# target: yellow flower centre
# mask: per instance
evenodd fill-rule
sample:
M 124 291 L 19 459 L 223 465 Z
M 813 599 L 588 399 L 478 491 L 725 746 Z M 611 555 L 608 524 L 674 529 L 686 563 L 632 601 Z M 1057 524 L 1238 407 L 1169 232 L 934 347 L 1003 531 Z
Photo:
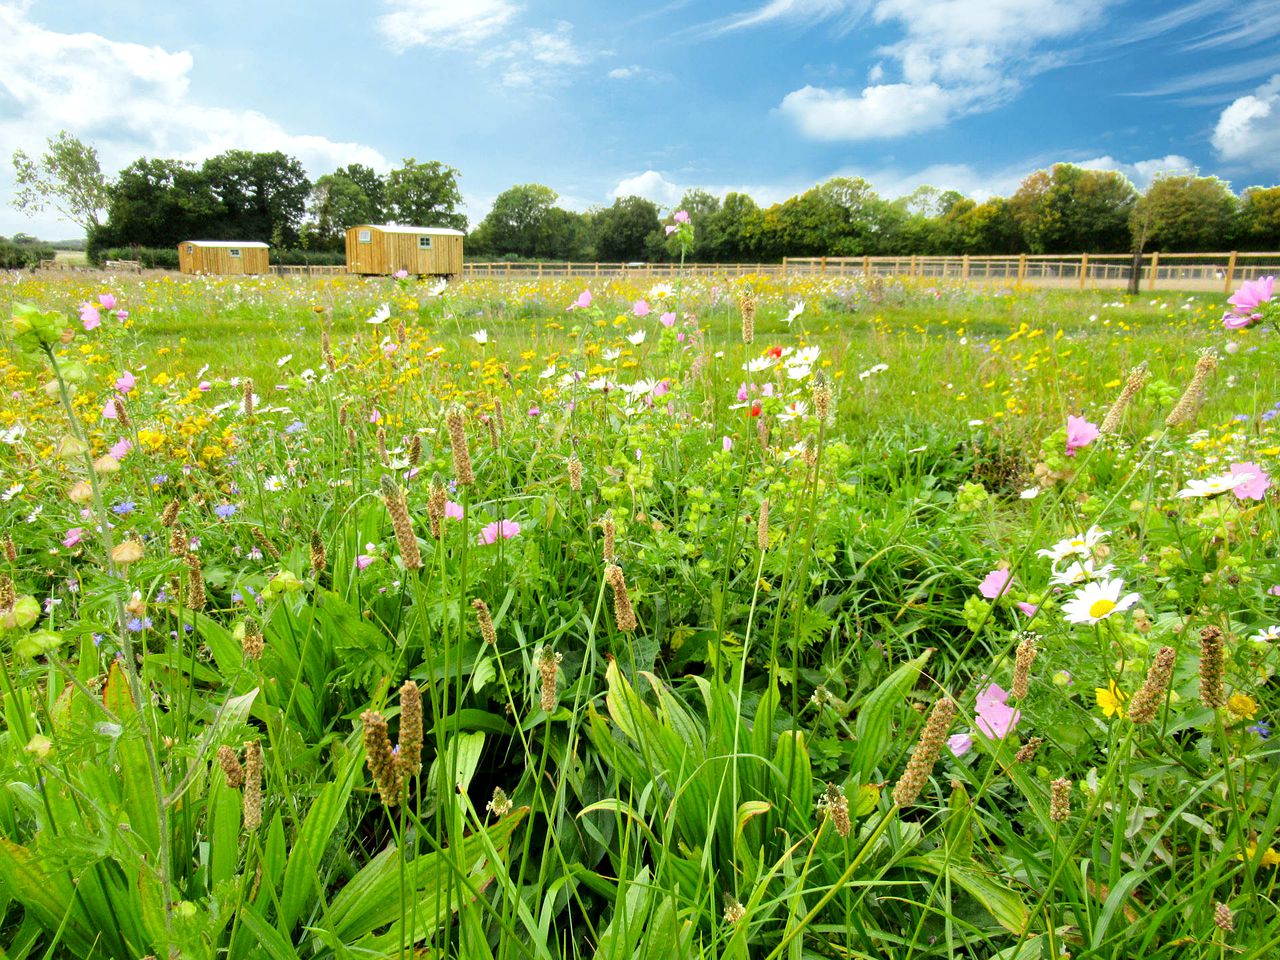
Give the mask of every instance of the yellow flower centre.
M 1101 598 L 1093 602 L 1090 606 L 1088 611 L 1091 618 L 1096 619 L 1100 619 L 1105 617 L 1116 608 L 1116 602 L 1106 598 Z

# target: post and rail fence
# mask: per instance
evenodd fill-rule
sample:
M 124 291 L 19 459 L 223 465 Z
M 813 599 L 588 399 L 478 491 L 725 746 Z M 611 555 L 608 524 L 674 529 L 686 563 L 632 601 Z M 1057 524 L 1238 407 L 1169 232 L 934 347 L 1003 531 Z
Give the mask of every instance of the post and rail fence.
M 780 263 L 733 264 L 685 264 L 684 276 L 780 276 L 813 275 L 835 277 L 898 277 L 983 284 L 1088 289 L 1126 289 L 1132 270 L 1137 269 L 1140 290 L 1231 291 L 1239 282 L 1269 275 L 1280 275 L 1280 252 L 1152 253 L 1136 258 L 1131 254 L 1060 254 L 989 256 L 962 255 L 936 256 L 787 257 Z M 582 278 L 671 279 L 682 273 L 679 263 L 500 262 L 464 262 L 463 278 L 529 280 L 549 278 Z

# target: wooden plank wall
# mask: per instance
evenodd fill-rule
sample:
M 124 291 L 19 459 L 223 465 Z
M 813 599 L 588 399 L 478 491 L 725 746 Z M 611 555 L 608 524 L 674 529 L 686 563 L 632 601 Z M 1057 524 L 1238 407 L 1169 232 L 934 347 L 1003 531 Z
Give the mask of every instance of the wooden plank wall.
M 183 243 L 178 245 L 179 267 L 182 273 L 231 276 L 240 275 L 256 275 L 269 273 L 269 249 L 255 247 L 240 247 L 241 256 L 237 258 L 230 255 L 230 247 L 203 247 L 195 244 L 191 253 L 186 252 L 189 244 Z
M 418 234 L 387 233 L 372 227 L 370 243 L 360 243 L 358 239 L 359 228 L 350 228 L 346 235 L 348 269 L 354 274 L 390 275 L 403 268 L 412 274 L 460 276 L 462 271 L 462 237 L 432 235 L 431 249 L 420 249 Z

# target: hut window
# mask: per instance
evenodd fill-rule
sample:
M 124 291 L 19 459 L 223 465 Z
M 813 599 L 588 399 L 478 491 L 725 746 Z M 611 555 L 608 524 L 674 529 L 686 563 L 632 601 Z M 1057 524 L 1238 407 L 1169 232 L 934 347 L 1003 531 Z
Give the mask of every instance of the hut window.
M 195 249 L 194 245 L 188 244 L 186 251 L 188 255 L 194 254 Z
M 418 245 L 420 249 L 430 249 L 432 245 L 432 238 L 429 236 L 420 236 L 418 239 Z
M 360 229 L 358 235 L 358 242 L 363 243 L 371 243 L 371 230 L 367 229 Z
M 229 256 L 233 258 L 241 258 L 241 250 L 237 248 L 230 248 L 229 251 Z

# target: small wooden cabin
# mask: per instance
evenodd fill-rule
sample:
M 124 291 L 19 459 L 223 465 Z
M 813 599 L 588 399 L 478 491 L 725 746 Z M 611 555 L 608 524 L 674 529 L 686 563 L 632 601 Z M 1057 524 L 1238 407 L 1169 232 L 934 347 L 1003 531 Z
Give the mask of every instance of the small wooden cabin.
M 350 226 L 346 232 L 346 255 L 348 272 L 367 275 L 391 275 L 403 269 L 410 274 L 444 276 L 454 279 L 461 278 L 463 259 L 463 232 L 455 229 L 389 225 L 367 225 Z
M 266 243 L 250 241 L 226 241 L 192 240 L 178 244 L 179 268 L 181 272 L 189 274 L 222 275 L 256 275 L 269 273 L 269 248 Z

